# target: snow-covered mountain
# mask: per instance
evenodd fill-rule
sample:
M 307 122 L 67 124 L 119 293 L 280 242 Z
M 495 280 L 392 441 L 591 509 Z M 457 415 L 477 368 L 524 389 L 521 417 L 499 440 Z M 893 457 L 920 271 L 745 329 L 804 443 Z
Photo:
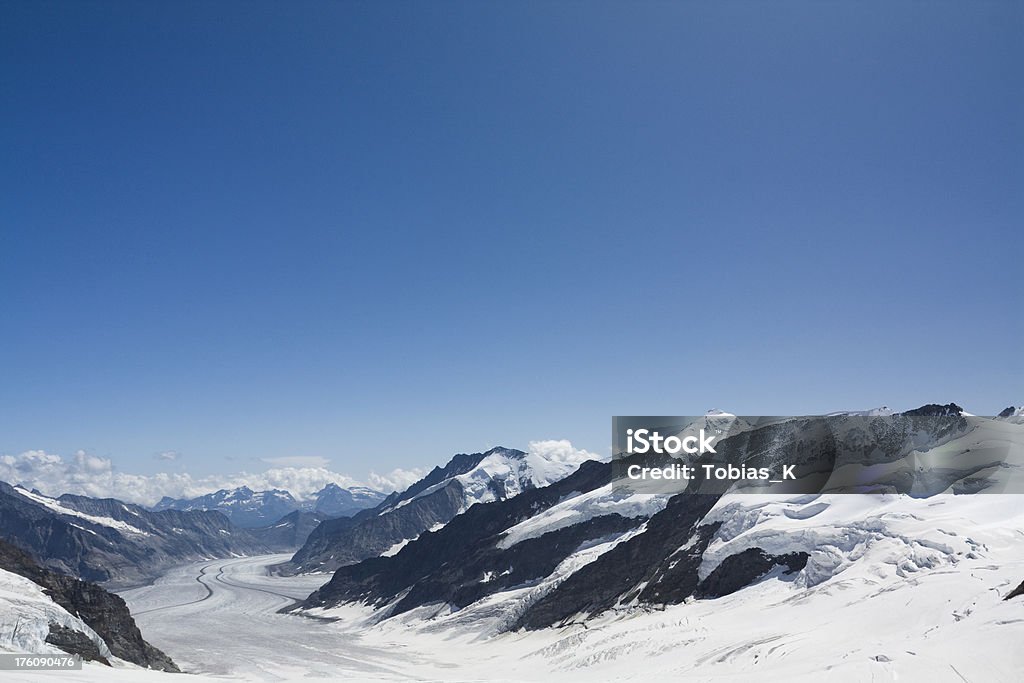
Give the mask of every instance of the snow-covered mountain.
M 384 498 L 384 493 L 365 487 L 354 487 L 346 489 L 331 483 L 316 493 L 308 500 L 299 500 L 288 491 L 280 489 L 254 491 L 246 486 L 230 489 L 224 489 L 191 499 L 174 499 L 166 496 L 154 506 L 152 510 L 215 510 L 223 513 L 235 524 L 244 528 L 255 528 L 269 525 L 294 511 L 314 512 L 326 517 L 346 516 L 377 504 Z
M 837 416 L 841 415 L 870 417 L 879 416 L 889 416 L 894 414 L 894 411 L 887 406 L 880 406 L 882 407 L 867 410 L 857 411 L 840 411 L 828 414 L 831 416 Z
M 1010 406 L 1002 411 L 998 415 L 999 418 L 1017 418 L 1024 417 L 1024 405 L 1019 406 Z
M 236 527 L 220 512 L 163 510 L 156 512 L 114 499 L 97 499 L 68 494 L 55 498 L 0 482 L 0 538 L 32 554 L 47 568 L 87 580 L 118 587 L 142 584 L 158 575 L 171 565 L 203 558 L 268 552 L 273 549 L 249 531 Z
M 436 467 L 425 477 L 404 491 L 391 494 L 377 506 L 349 518 L 328 521 L 318 526 L 284 571 L 327 571 L 368 558 L 393 553 L 412 540 L 449 522 L 453 517 L 478 504 L 506 500 L 558 481 L 573 472 L 586 458 L 579 455 L 557 458 L 496 446 L 483 453 L 457 454 L 443 467 Z
M 271 523 L 300 508 L 299 504 L 289 492 L 279 489 L 264 491 L 254 491 L 245 486 L 229 490 L 224 489 L 192 499 L 174 499 L 165 497 L 152 507 L 154 511 L 170 510 L 193 511 L 206 511 L 215 510 L 224 514 L 236 525 L 244 528 L 260 527 Z
M 1012 497 L 975 492 L 1004 490 L 1008 478 L 1024 476 L 1024 419 L 967 420 L 959 406 L 934 404 L 891 416 L 882 411 L 837 414 L 831 421 L 843 429 L 873 424 L 893 452 L 919 454 L 920 463 L 937 456 L 968 464 L 963 468 L 924 468 L 883 479 L 887 493 L 771 496 L 720 491 L 713 493 L 634 493 L 615 483 L 612 463 L 586 462 L 570 476 L 510 498 L 468 508 L 435 531 L 422 534 L 388 555 L 341 567 L 305 604 L 316 615 L 329 615 L 351 603 L 373 608 L 368 624 L 400 618 L 408 626 L 429 621 L 434 631 L 442 625 L 493 634 L 519 629 L 534 630 L 619 618 L 673 605 L 716 600 L 767 582 L 780 587 L 762 590 L 774 600 L 804 601 L 846 590 L 850 578 L 855 600 L 913 585 L 927 574 L 955 573 L 963 579 L 965 595 L 976 586 L 1006 597 L 1024 578 L 1024 553 L 1007 551 L 1006 544 L 1024 538 L 1024 522 Z M 757 457 L 777 457 L 770 446 L 785 424 L 748 425 L 730 435 L 742 444 L 760 444 Z M 872 472 L 873 453 L 857 464 Z M 634 457 L 639 465 L 656 461 L 650 456 Z M 1009 519 L 1012 530 L 997 525 Z M 765 656 L 769 647 L 754 646 Z M 995 604 L 987 597 L 976 604 Z
M 422 498 L 427 497 L 446 487 L 457 485 L 461 492 L 463 507 L 467 508 L 474 504 L 506 499 L 530 489 L 548 485 L 563 478 L 576 469 L 583 460 L 555 461 L 539 455 L 502 447 L 496 447 L 482 454 L 458 455 L 444 468 L 436 468 L 432 473 L 405 491 L 389 497 L 379 509 L 378 514 L 389 512 Z
M 381 502 L 386 496 L 381 492 L 367 487 L 359 486 L 344 488 L 331 482 L 313 496 L 313 500 L 303 504 L 302 509 L 319 513 L 327 517 L 339 517 L 350 516 L 364 509 L 373 507 Z

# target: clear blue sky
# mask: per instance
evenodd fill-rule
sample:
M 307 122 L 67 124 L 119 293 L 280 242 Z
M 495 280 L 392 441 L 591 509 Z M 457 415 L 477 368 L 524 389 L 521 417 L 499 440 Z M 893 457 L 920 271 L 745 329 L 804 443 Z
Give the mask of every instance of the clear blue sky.
M 67 455 L 80 447 L 136 472 L 156 469 L 155 453 L 175 449 L 196 473 L 236 469 L 238 459 L 327 456 L 339 472 L 430 465 L 455 452 L 556 437 L 606 453 L 613 414 L 692 414 L 716 407 L 747 414 L 784 414 L 955 401 L 982 415 L 1023 399 L 1021 222 L 1024 206 L 1024 11 L 1022 3 L 451 3 L 5 2 L 0 16 L 0 454 L 38 448 Z

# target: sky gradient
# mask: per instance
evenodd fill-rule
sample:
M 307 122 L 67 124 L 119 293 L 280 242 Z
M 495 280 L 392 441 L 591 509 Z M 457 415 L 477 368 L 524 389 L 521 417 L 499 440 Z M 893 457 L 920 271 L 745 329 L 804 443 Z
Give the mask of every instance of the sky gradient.
M 199 474 L 235 470 L 279 457 L 321 458 L 358 478 L 372 468 L 432 466 L 456 452 L 555 438 L 606 454 L 612 414 L 698 414 L 715 407 L 741 414 L 798 414 L 952 401 L 983 415 L 1024 400 L 1022 333 L 1024 166 L 1024 10 L 1020 3 L 146 3 L 0 2 L 0 385 L 0 454 L 37 449 L 69 455 L 80 448 L 138 473 L 178 467 Z

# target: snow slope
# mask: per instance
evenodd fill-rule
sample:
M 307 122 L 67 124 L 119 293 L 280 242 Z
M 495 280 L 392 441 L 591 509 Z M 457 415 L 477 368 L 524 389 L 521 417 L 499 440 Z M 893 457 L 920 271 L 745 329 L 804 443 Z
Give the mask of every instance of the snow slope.
M 580 523 L 600 515 L 617 514 L 627 518 L 642 517 L 647 518 L 664 508 L 670 496 L 663 494 L 644 494 L 618 490 L 610 484 L 599 488 L 567 499 L 538 514 L 531 517 L 508 529 L 497 547 L 506 549 L 526 539 L 538 537 L 546 533 Z
M 455 482 L 461 485 L 464 497 L 463 509 L 467 509 L 474 504 L 490 502 L 515 496 L 527 489 L 546 486 L 567 476 L 577 469 L 588 458 L 580 452 L 555 457 L 534 452 L 526 453 L 499 448 L 493 450 L 474 467 L 465 473 L 449 477 L 381 511 L 382 514 L 398 509 L 417 499 L 425 497 Z
M 0 651 L 5 652 L 44 654 L 65 654 L 61 650 L 45 642 L 51 622 L 81 632 L 90 637 L 105 657 L 111 656 L 108 648 L 100 637 L 80 619 L 72 615 L 55 603 L 44 593 L 42 588 L 30 580 L 19 575 L 0 569 Z
M 1017 645 L 1024 636 L 1024 599 L 1001 599 L 1024 579 L 1024 512 L 1016 495 L 937 496 L 920 500 L 901 495 L 772 496 L 725 496 L 706 521 L 723 523 L 706 553 L 699 573 L 706 576 L 721 560 L 751 546 L 773 553 L 804 551 L 811 554 L 806 569 L 787 577 L 775 569 L 753 585 L 727 596 L 655 609 L 626 605 L 571 627 L 504 634 L 501 629 L 532 595 L 607 550 L 607 546 L 581 549 L 541 584 L 499 593 L 457 612 L 438 604 L 383 621 L 358 604 L 316 612 L 341 619 L 340 629 L 365 629 L 364 639 L 382 643 L 395 639 L 422 647 L 431 642 L 448 655 L 459 678 L 493 680 L 479 661 L 511 680 L 669 680 L 688 675 L 700 680 L 746 680 L 750 678 L 818 680 L 825 674 L 830 680 L 1015 681 L 1024 665 L 1024 653 Z

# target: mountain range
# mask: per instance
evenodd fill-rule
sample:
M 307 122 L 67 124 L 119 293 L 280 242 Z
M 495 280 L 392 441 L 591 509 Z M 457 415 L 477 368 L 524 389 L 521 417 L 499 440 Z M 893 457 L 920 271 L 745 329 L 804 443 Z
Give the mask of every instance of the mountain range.
M 0 527 L 4 539 L 30 553 L 46 567 L 70 575 L 118 588 L 142 584 L 158 576 L 166 567 L 191 560 L 266 552 L 271 549 L 250 532 L 233 526 L 228 518 L 218 512 L 165 510 L 156 512 L 114 499 L 96 499 L 68 494 L 55 498 L 0 482 Z
M 329 520 L 318 526 L 290 561 L 278 569 L 284 573 L 329 571 L 369 558 L 396 553 L 406 544 L 445 525 L 459 514 L 478 504 L 506 500 L 536 488 L 546 486 L 567 476 L 585 460 L 582 456 L 559 460 L 504 447 L 495 447 L 485 452 L 456 455 L 442 467 L 436 467 L 423 478 L 404 491 L 393 493 L 376 506 L 362 511 L 349 518 Z
M 740 493 L 729 487 L 640 492 L 621 485 L 622 464 L 663 467 L 671 458 L 655 454 L 633 455 L 612 462 L 581 457 L 547 458 L 505 447 L 456 455 L 404 491 L 388 494 L 329 486 L 301 504 L 287 491 L 226 490 L 188 501 L 163 501 L 158 511 L 120 501 L 65 494 L 57 498 L 0 482 L 0 604 L 15 606 L 29 645 L 44 643 L 100 661 L 112 657 L 174 671 L 174 662 L 145 642 L 120 599 L 105 591 L 148 583 L 174 565 L 211 558 L 295 551 L 289 561 L 273 569 L 282 574 L 325 574 L 323 584 L 293 608 L 308 616 L 331 619 L 358 605 L 369 626 L 397 620 L 407 626 L 430 623 L 432 628 L 462 627 L 483 636 L 518 630 L 536 631 L 654 612 L 676 604 L 717 600 L 763 584 L 798 587 L 797 600 L 814 600 L 818 590 L 850 590 L 860 601 L 901 588 L 933 570 L 983 577 L 1001 561 L 999 536 L 988 533 L 1014 508 L 1009 496 L 965 495 L 1007 490 L 1007 482 L 1024 470 L 1024 409 L 1010 407 L 994 419 L 976 418 L 951 403 L 926 405 L 900 414 L 888 409 L 835 413 L 823 417 L 831 428 L 801 440 L 802 452 L 819 454 L 835 447 L 834 434 L 872 435 L 884 452 L 870 446 L 852 461 L 833 460 L 832 467 L 853 471 L 852 481 L 881 484 L 867 495 L 835 493 L 772 496 Z M 701 427 L 732 425 L 718 443 L 739 448 L 754 466 L 789 459 L 795 418 L 757 423 L 717 411 L 702 418 Z M 1005 601 L 1024 596 L 1024 577 L 1008 566 L 988 588 Z M 922 467 L 920 463 L 953 461 L 964 467 Z
M 302 545 L 310 532 L 327 517 L 318 512 L 292 511 L 264 527 L 240 528 L 217 510 L 149 510 L 141 506 L 112 499 L 98 499 L 68 494 L 53 499 L 33 490 L 0 482 L 0 537 L 33 556 L 46 568 L 116 589 L 141 585 L 159 576 L 170 566 L 203 559 L 291 551 Z
M 165 496 L 153 507 L 154 511 L 174 510 L 185 511 L 220 511 L 237 526 L 244 528 L 255 528 L 272 524 L 286 515 L 298 511 L 314 513 L 323 518 L 348 516 L 377 504 L 385 498 L 385 494 L 369 488 L 358 486 L 345 489 L 331 482 L 307 500 L 299 501 L 290 492 L 280 489 L 254 491 L 246 486 L 230 489 L 223 489 L 199 497 L 176 499 Z
M 728 595 L 767 578 L 813 585 L 829 579 L 856 561 L 872 543 L 891 543 L 906 550 L 901 572 L 948 564 L 971 552 L 970 530 L 936 529 L 912 522 L 898 508 L 922 509 L 934 495 L 1001 489 L 1006 477 L 1024 469 L 1024 420 L 1016 408 L 999 419 L 970 422 L 960 406 L 933 404 L 897 415 L 884 410 L 828 416 L 835 426 L 867 426 L 883 436 L 892 454 L 940 453 L 972 464 L 964 470 L 917 470 L 890 477 L 876 495 L 802 495 L 783 499 L 726 492 L 637 493 L 616 484 L 614 464 L 589 460 L 568 476 L 543 487 L 527 488 L 515 496 L 466 507 L 439 529 L 425 531 L 395 551 L 343 564 L 304 604 L 314 615 L 330 614 L 332 608 L 350 603 L 372 606 L 379 621 L 409 613 L 438 616 L 455 623 L 484 619 L 491 630 L 537 629 L 576 623 L 623 609 L 647 609 Z M 775 423 L 730 435 L 740 444 L 758 444 L 757 457 L 768 463 L 784 454 L 786 425 Z M 667 456 L 630 456 L 629 463 L 660 467 Z M 306 554 L 329 527 L 325 523 L 295 556 Z M 887 460 L 876 452 L 862 462 L 868 472 Z M 353 545 L 352 526 L 334 536 Z M 986 445 L 1000 443 L 1000 457 L 992 457 Z M 985 496 L 963 496 L 963 500 L 985 501 Z M 402 507 L 381 505 L 380 513 Z M 909 518 L 926 519 L 918 511 Z

